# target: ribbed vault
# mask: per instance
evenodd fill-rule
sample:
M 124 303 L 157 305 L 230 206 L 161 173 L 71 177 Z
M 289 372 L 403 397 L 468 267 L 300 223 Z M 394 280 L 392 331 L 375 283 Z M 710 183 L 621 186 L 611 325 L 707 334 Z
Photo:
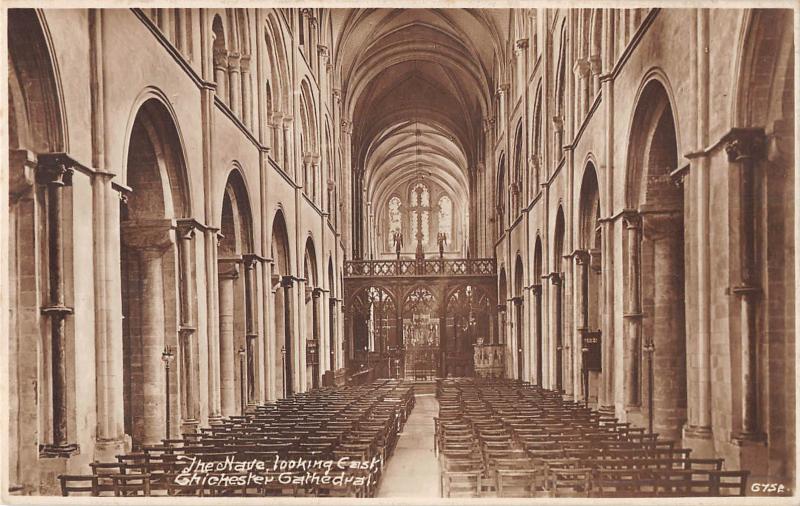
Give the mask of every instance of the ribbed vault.
M 497 62 L 503 61 L 506 20 L 500 11 L 452 9 L 336 9 L 331 12 L 335 40 L 333 48 L 336 78 L 341 84 L 344 116 L 352 120 L 352 166 L 364 189 L 364 194 L 355 196 L 354 205 L 363 206 L 369 201 L 375 215 L 381 217 L 389 198 L 416 178 L 427 178 L 449 195 L 455 204 L 454 210 L 466 223 L 471 191 L 472 172 L 482 158 L 482 119 L 491 116 L 492 98 L 496 86 L 493 76 L 498 75 Z

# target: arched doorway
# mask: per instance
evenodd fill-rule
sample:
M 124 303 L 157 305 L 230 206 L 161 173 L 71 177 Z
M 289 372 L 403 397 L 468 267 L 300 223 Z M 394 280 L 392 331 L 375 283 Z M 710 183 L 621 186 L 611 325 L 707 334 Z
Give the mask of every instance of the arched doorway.
M 442 340 L 441 352 L 443 357 L 442 372 L 443 377 L 469 377 L 475 375 L 474 352 L 474 345 L 488 341 L 492 324 L 490 316 L 490 300 L 482 289 L 470 285 L 466 285 L 456 289 L 448 298 L 445 316 L 446 325 Z
M 321 290 L 318 285 L 317 261 L 313 240 L 309 237 L 306 242 L 304 260 L 304 273 L 305 284 L 304 303 L 306 358 L 306 388 L 318 388 L 320 384 L 320 323 L 319 319 L 320 313 L 320 302 Z
M 684 277 L 684 243 L 683 236 L 684 210 L 682 189 L 673 183 L 671 173 L 677 169 L 678 159 L 677 139 L 672 108 L 665 88 L 659 80 L 653 78 L 644 87 L 636 107 L 630 142 L 626 197 L 629 208 L 636 209 L 642 227 L 640 264 L 642 324 L 640 336 L 653 336 L 645 342 L 639 342 L 631 357 L 635 362 L 644 359 L 644 375 L 643 402 L 649 427 L 668 439 L 679 439 L 686 416 L 686 363 Z
M 175 219 L 185 217 L 189 209 L 182 148 L 171 116 L 164 104 L 154 98 L 144 102 L 138 112 L 131 131 L 126 170 L 127 184 L 132 190 L 126 202 L 121 203 L 121 253 L 124 377 L 124 408 L 126 433 L 131 435 L 134 447 L 146 444 L 158 444 L 166 435 L 166 384 L 163 360 L 175 355 L 179 325 L 178 311 L 174 302 L 180 296 L 178 286 L 178 249 L 176 244 Z M 169 376 L 170 404 L 170 427 L 177 427 L 180 414 L 177 403 L 179 390 L 178 381 L 174 374 Z
M 601 345 L 602 333 L 600 327 L 602 296 L 601 245 L 600 202 L 597 175 L 593 164 L 589 163 L 585 170 L 581 186 L 579 209 L 579 235 L 578 240 L 579 248 L 575 255 L 576 267 L 576 275 L 575 287 L 577 294 L 576 328 L 578 333 L 580 352 L 578 357 L 582 382 L 581 391 L 584 402 L 598 405 L 601 385 Z
M 246 406 L 255 403 L 257 379 L 256 364 L 258 334 L 255 321 L 256 262 L 253 255 L 254 251 L 251 210 L 244 181 L 239 171 L 235 170 L 229 176 L 223 198 L 218 259 L 219 267 L 220 371 L 221 406 L 223 417 L 243 412 Z
M 274 332 L 273 353 L 274 367 L 273 384 L 281 386 L 275 392 L 276 398 L 285 398 L 292 395 L 295 390 L 294 384 L 293 365 L 292 311 L 292 304 L 291 289 L 294 281 L 290 269 L 290 253 L 288 235 L 283 212 L 279 210 L 273 220 L 271 239 L 273 305 Z
M 412 289 L 407 295 L 403 303 L 402 334 L 404 353 L 404 377 L 413 380 L 431 380 L 438 375 L 441 369 L 439 348 L 440 342 L 440 321 L 438 304 L 432 292 L 423 286 L 419 286 Z

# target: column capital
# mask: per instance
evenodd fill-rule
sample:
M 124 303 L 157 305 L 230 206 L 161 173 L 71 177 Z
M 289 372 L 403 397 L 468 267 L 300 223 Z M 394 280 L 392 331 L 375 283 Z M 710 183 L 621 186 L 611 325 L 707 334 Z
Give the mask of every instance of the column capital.
M 733 128 L 724 136 L 722 140 L 729 162 L 740 162 L 748 159 L 755 160 L 761 159 L 765 155 L 766 137 L 762 128 Z
M 628 230 L 641 228 L 641 216 L 637 210 L 629 209 L 624 209 L 621 215 L 623 222 L 625 226 Z
M 322 294 L 323 293 L 323 289 L 318 287 L 316 287 L 312 289 L 312 297 L 315 298 L 319 298 Z
M 250 55 L 241 55 L 240 60 L 240 64 L 241 70 L 243 73 L 251 71 L 250 70 L 251 59 Z
M 588 60 L 591 72 L 594 75 L 599 75 L 602 70 L 602 62 L 601 58 L 599 54 L 595 54 L 590 56 Z
M 573 71 L 575 75 L 581 78 L 585 78 L 588 74 L 590 69 L 590 62 L 585 58 L 577 58 L 573 66 Z
M 295 279 L 293 276 L 281 276 L 280 281 L 280 286 L 284 288 L 291 288 Z
M 216 67 L 220 67 L 224 68 L 228 66 L 228 53 L 226 49 L 222 48 L 215 48 L 213 51 L 213 65 Z
M 162 252 L 174 244 L 175 240 L 175 235 L 174 231 L 176 227 L 175 221 L 170 219 L 165 219 L 159 220 L 147 220 L 125 221 L 121 223 L 122 233 L 122 241 L 128 246 L 135 249 Z
M 198 227 L 198 222 L 193 219 L 181 219 L 177 221 L 176 232 L 179 239 L 186 240 L 190 240 L 194 237 L 195 231 Z
M 523 38 L 516 40 L 515 47 L 519 52 L 523 51 L 529 47 L 529 39 L 527 38 Z
M 329 51 L 328 46 L 320 44 L 317 47 L 320 57 L 325 59 L 327 60 L 329 56 Z
M 518 306 L 522 304 L 523 302 L 523 297 L 521 296 L 516 296 L 511 298 L 512 303 L 516 306 Z
M 590 260 L 590 255 L 588 251 L 580 249 L 576 249 L 572 255 L 575 260 L 576 264 L 581 265 L 588 265 Z
M 242 261 L 241 257 L 218 258 L 218 275 L 220 279 L 237 279 L 239 275 L 239 265 Z
M 651 212 L 641 212 L 642 226 L 642 232 L 645 237 L 650 240 L 657 240 L 665 237 L 672 236 L 684 225 L 679 211 L 651 211 Z
M 332 91 L 332 95 L 336 101 L 340 101 L 341 100 L 341 96 L 342 94 L 341 89 L 337 88 L 334 88 Z
M 542 284 L 535 284 L 531 286 L 532 293 L 533 291 L 534 296 L 540 296 L 542 292 Z
M 352 130 L 353 124 L 351 121 L 347 120 L 342 120 L 341 123 L 342 130 L 343 130 L 345 134 L 352 134 Z
M 40 154 L 38 157 L 38 164 L 36 172 L 36 179 L 39 184 L 61 186 L 70 186 L 72 183 L 73 168 L 77 163 L 64 153 L 54 153 L 52 154 Z
M 563 118 L 557 115 L 552 117 L 552 121 L 555 129 L 559 131 L 563 130 Z
M 503 83 L 499 85 L 496 91 L 496 94 L 501 96 L 507 94 L 510 89 L 510 84 L 508 83 Z
M 559 286 L 563 284 L 563 280 L 562 275 L 560 272 L 551 272 L 548 277 L 549 277 L 552 285 L 554 285 Z

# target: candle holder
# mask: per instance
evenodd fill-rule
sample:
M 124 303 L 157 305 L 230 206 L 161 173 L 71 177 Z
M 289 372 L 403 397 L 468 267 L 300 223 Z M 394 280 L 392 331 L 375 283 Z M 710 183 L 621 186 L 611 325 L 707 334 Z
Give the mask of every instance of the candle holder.
M 165 397 L 166 401 L 165 408 L 165 430 L 167 439 L 171 439 L 170 428 L 170 406 L 171 402 L 170 395 L 170 376 L 169 372 L 171 363 L 174 361 L 175 357 L 174 347 L 170 345 L 165 345 L 161 358 L 165 368 Z

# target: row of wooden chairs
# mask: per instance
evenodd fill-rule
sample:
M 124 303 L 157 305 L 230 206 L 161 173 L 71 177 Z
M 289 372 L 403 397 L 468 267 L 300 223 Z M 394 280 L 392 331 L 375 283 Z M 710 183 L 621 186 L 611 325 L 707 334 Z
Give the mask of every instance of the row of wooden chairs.
M 164 439 L 160 444 L 141 446 L 134 452 L 116 456 L 116 462 L 95 462 L 90 464 L 91 474 L 59 476 L 63 495 L 98 495 L 102 496 L 167 495 L 214 496 L 223 495 L 258 496 L 272 495 L 368 497 L 374 495 L 386 461 L 393 452 L 399 435 L 414 405 L 413 385 L 399 380 L 378 380 L 371 384 L 338 388 L 326 388 L 298 394 L 272 403 L 256 406 L 245 414 L 228 417 L 220 423 L 174 439 Z M 369 469 L 347 468 L 343 471 L 351 482 L 346 485 L 302 479 L 306 470 L 271 469 L 275 463 L 300 459 L 322 462 L 356 461 L 374 463 Z M 256 473 L 264 478 L 249 483 L 235 473 L 203 473 L 205 480 L 187 483 L 180 473 L 192 459 L 208 462 L 244 462 L 256 459 L 266 463 L 267 471 Z
M 441 491 L 443 496 L 554 497 L 632 497 L 745 495 L 748 472 L 724 470 L 722 459 L 691 459 L 691 449 L 677 448 L 674 441 L 669 441 L 587 408 L 581 404 L 563 400 L 558 393 L 514 380 L 448 379 L 437 382 L 439 414 L 434 421 L 434 451 L 439 455 L 441 470 Z

